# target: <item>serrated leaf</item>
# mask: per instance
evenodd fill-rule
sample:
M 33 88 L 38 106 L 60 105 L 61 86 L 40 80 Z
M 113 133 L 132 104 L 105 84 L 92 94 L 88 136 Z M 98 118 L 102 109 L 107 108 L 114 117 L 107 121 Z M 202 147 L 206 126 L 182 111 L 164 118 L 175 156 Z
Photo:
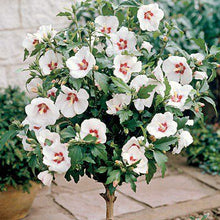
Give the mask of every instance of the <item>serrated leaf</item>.
M 118 114 L 120 119 L 120 123 L 122 123 L 128 120 L 129 120 L 129 119 L 133 114 L 134 113 L 130 110 L 121 110 L 116 113 Z
M 168 160 L 167 156 L 161 152 L 160 151 L 156 151 L 155 149 L 154 153 L 154 157 L 158 165 L 161 169 L 162 175 L 162 177 L 164 177 L 166 169 L 166 164 L 165 164 Z
M 105 173 L 108 169 L 108 167 L 107 167 L 101 166 L 103 167 L 99 167 L 99 168 L 95 170 L 95 172 L 100 173 Z
M 126 93 L 130 93 L 131 91 L 130 87 L 125 83 L 122 79 L 114 77 L 111 77 L 111 78 L 113 82 L 116 86 L 117 87 L 119 92 Z
M 155 164 L 155 161 L 153 160 L 148 160 L 148 173 L 147 173 L 145 178 L 147 183 L 148 185 L 156 172 L 157 168 Z
M 197 45 L 205 52 L 208 53 L 208 49 L 206 44 L 205 41 L 201 38 L 195 39 L 197 38 L 193 38 L 190 40 L 193 40 L 196 44 Z
M 109 173 L 109 177 L 107 179 L 106 183 L 107 185 L 111 183 L 116 180 L 119 181 L 120 181 L 121 171 L 119 170 L 114 170 Z
M 137 94 L 138 98 L 142 99 L 146 99 L 150 97 L 150 93 L 154 90 L 157 85 L 147 85 L 149 86 L 144 86 L 140 88 Z
M 202 97 L 202 99 L 203 99 L 207 102 L 212 105 L 215 111 L 216 115 L 218 114 L 216 107 L 216 105 L 214 101 L 214 100 L 209 97 Z
M 100 144 L 98 144 L 94 146 L 91 150 L 92 155 L 95 157 L 100 157 L 98 158 L 105 160 L 106 162 L 107 158 L 107 153 L 104 145 Z
M 155 142 L 154 143 L 154 147 L 159 150 L 163 151 L 167 151 L 170 150 L 170 145 L 172 145 L 176 143 L 177 141 L 177 137 L 165 137 L 163 138 L 162 138 L 158 140 Z
M 109 90 L 108 85 L 108 79 L 109 79 L 107 75 L 106 75 L 102 73 L 96 72 L 94 74 L 95 79 L 101 88 L 104 92 L 106 94 L 107 94 Z
M 64 138 L 71 138 L 75 137 L 76 133 L 72 126 L 68 126 L 67 128 L 63 129 L 60 133 L 61 137 Z

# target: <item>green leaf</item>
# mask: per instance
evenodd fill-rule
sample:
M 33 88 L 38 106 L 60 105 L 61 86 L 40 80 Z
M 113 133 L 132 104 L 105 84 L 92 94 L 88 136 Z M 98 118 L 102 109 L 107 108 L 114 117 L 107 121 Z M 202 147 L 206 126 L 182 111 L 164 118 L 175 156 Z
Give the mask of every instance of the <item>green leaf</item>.
M 75 137 L 76 133 L 72 126 L 68 126 L 67 128 L 63 129 L 60 133 L 61 137 L 65 139 L 66 138 L 71 138 Z
M 166 166 L 165 163 L 166 163 L 168 159 L 166 155 L 159 151 L 156 151 L 155 149 L 154 153 L 154 157 L 158 165 L 161 169 L 162 175 L 163 178 L 166 170 Z
M 94 136 L 90 134 L 89 134 L 82 140 L 85 140 L 87 142 L 96 142 L 97 141 L 97 137 Z
M 163 138 L 162 138 L 158 140 L 155 142 L 154 143 L 154 147 L 159 150 L 164 151 L 168 151 L 170 149 L 170 145 L 172 145 L 176 143 L 177 141 L 177 137 L 165 137 Z
M 128 1 L 123 1 L 122 4 L 121 2 L 119 6 L 128 7 L 139 7 L 139 5 L 136 1 L 132 0 L 126 0 Z
M 157 168 L 155 164 L 155 161 L 153 160 L 148 160 L 148 173 L 144 176 L 146 176 L 146 181 L 148 185 L 156 172 Z
M 114 15 L 114 11 L 110 3 L 106 3 L 102 8 L 102 14 L 105 16 L 109 16 Z
M 29 55 L 29 52 L 25 47 L 24 52 L 24 56 L 23 61 L 25 61 Z
M 72 84 L 72 85 L 77 91 L 81 88 L 83 80 L 84 79 L 76 79 L 72 77 L 69 78 L 69 83 Z
M 136 192 L 136 186 L 135 182 L 137 181 L 137 178 L 132 174 L 127 173 L 125 176 L 125 181 L 126 183 L 130 183 L 131 187 L 134 192 Z
M 111 78 L 113 82 L 117 87 L 119 92 L 126 93 L 130 93 L 131 91 L 130 87 L 125 83 L 122 79 L 114 77 L 111 77 Z
M 209 84 L 211 82 L 216 78 L 217 74 L 216 69 L 212 69 L 212 73 L 208 80 Z
M 212 105 L 215 111 L 216 115 L 218 115 L 217 108 L 216 110 L 216 105 L 214 101 L 214 100 L 209 97 L 202 97 L 202 99 L 203 99 L 207 102 Z
M 177 130 L 179 130 L 185 127 L 186 122 L 188 121 L 189 117 L 183 117 L 181 118 L 176 118 L 175 121 L 176 121 L 178 125 Z
M 156 107 L 163 102 L 164 98 L 160 95 L 158 95 L 156 96 L 155 107 Z
M 97 163 L 90 157 L 85 157 L 83 160 L 86 162 L 94 164 Z
M 107 94 L 109 90 L 108 83 L 108 76 L 102 73 L 96 72 L 94 74 L 95 79 L 101 88 L 104 92 L 106 94 Z
M 201 38 L 195 39 L 197 38 L 193 38 L 190 40 L 193 40 L 196 44 L 197 45 L 205 52 L 208 53 L 208 49 L 206 44 L 205 41 Z
M 129 120 L 129 119 L 133 114 L 134 113 L 130 110 L 121 110 L 116 113 L 118 114 L 120 119 L 120 123 L 122 123 L 128 120 Z
M 94 146 L 91 150 L 92 155 L 95 157 L 99 157 L 99 158 L 104 160 L 105 162 L 108 158 L 107 157 L 107 153 L 105 147 L 105 145 L 99 144 L 98 144 Z
M 105 173 L 108 169 L 108 167 L 101 166 L 100 168 L 99 166 L 99 168 L 95 170 L 95 172 L 100 173 Z
M 3 147 L 8 140 L 11 139 L 16 136 L 18 132 L 15 130 L 10 130 L 4 134 L 1 138 L 0 144 L 0 148 Z
M 170 94 L 171 88 L 171 87 L 167 78 L 165 76 L 164 83 L 166 87 L 165 94 L 166 99 Z
M 201 93 L 202 93 L 206 92 L 209 88 L 209 86 L 207 80 L 203 80 L 202 83 L 201 87 L 199 91 Z
M 74 165 L 75 165 L 82 162 L 83 156 L 83 154 L 80 146 L 76 145 L 72 146 L 70 146 L 69 149 L 69 156 L 71 159 L 71 164 Z
M 67 16 L 71 16 L 73 15 L 69 12 L 61 12 L 56 15 L 58 16 L 64 16 L 69 17 Z
M 215 45 L 213 45 L 210 50 L 210 55 L 214 55 L 214 56 L 219 53 L 220 53 L 220 47 L 218 47 Z
M 113 172 L 112 170 L 108 176 L 109 176 L 107 179 L 106 184 L 109 184 L 116 180 L 119 181 L 120 181 L 121 171 L 119 170 L 113 170 Z
M 140 88 L 137 94 L 138 98 L 142 99 L 146 99 L 150 97 L 150 94 L 149 93 L 153 91 L 155 89 L 156 85 L 149 85 L 146 87 L 144 86 Z

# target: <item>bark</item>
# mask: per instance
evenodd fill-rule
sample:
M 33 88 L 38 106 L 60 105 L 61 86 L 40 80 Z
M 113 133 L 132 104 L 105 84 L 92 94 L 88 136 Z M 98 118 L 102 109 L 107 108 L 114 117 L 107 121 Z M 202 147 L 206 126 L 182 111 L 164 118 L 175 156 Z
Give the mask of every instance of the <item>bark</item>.
M 99 194 L 105 199 L 106 203 L 106 220 L 114 220 L 114 203 L 117 197 L 115 197 L 115 192 L 112 194 L 110 194 L 110 191 L 108 187 L 109 186 L 105 186 L 106 192 L 104 193 Z

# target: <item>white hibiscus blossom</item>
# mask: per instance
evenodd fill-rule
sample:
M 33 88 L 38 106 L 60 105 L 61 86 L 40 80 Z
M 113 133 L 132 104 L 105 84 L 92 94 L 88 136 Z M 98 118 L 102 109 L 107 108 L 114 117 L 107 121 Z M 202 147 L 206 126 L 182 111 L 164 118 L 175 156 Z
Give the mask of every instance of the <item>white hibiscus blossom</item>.
M 127 51 L 131 53 L 133 52 L 133 53 L 137 52 L 136 48 L 135 48 L 137 41 L 134 32 L 129 31 L 127 27 L 121 27 L 119 31 L 115 33 L 110 34 L 110 40 L 107 40 L 107 45 L 106 54 L 109 56 L 120 54 L 125 51 Z
M 169 112 L 167 112 L 163 114 L 161 113 L 156 114 L 148 125 L 147 127 L 147 131 L 157 139 L 159 139 L 163 137 L 168 137 L 175 134 L 177 131 L 177 124 L 173 119 L 173 114 Z
M 96 17 L 95 21 L 96 27 L 96 31 L 99 33 L 96 35 L 110 34 L 116 32 L 118 28 L 119 24 L 118 18 L 115 16 L 98 16 L 99 17 Z
M 137 15 L 140 25 L 140 27 L 144 32 L 145 30 L 150 31 L 154 31 L 158 30 L 159 25 L 161 20 L 162 20 L 164 16 L 164 12 L 160 9 L 157 3 L 152 3 L 154 4 L 145 5 L 141 6 L 138 11 Z
M 109 114 L 115 115 L 117 112 L 118 111 L 122 110 L 124 106 L 125 106 L 129 105 L 131 101 L 131 97 L 130 95 L 122 94 L 115 94 L 113 97 L 113 98 L 106 102 L 108 109 L 106 112 Z
M 94 118 L 90 118 L 92 119 L 84 120 L 81 125 L 80 136 L 82 139 L 86 137 L 87 135 L 91 134 L 91 135 L 96 137 L 99 140 L 96 142 L 101 143 L 105 143 L 107 138 L 106 137 L 106 125 L 98 119 Z
M 131 74 L 135 72 L 140 72 L 142 68 L 142 64 L 141 61 L 137 61 L 137 57 L 135 57 L 124 55 L 117 55 L 114 60 L 114 75 L 121 79 L 125 82 L 128 83 L 131 77 Z
M 181 129 L 177 135 L 178 139 L 178 145 L 174 147 L 172 153 L 175 154 L 179 154 L 182 150 L 184 147 L 188 147 L 189 145 L 193 143 L 193 138 L 189 132 L 187 131 L 185 131 Z
M 189 95 L 193 88 L 191 85 L 186 85 L 182 86 L 182 85 L 176 82 L 172 81 L 169 82 L 169 83 L 171 87 L 170 95 L 171 95 L 170 99 L 168 101 L 167 105 L 175 107 L 183 111 L 189 107 L 185 106 L 185 103 Z
M 139 160 L 139 162 L 136 166 L 133 171 L 139 174 L 141 173 L 144 174 L 148 173 L 148 160 L 145 156 L 144 154 L 145 152 L 145 148 L 144 146 L 140 146 L 138 139 L 135 137 L 133 137 L 123 146 L 122 151 L 122 155 L 123 160 L 126 164 L 131 165 L 138 162 Z
M 174 81 L 179 82 L 183 85 L 188 84 L 192 81 L 192 71 L 188 64 L 187 65 L 187 61 L 184 57 L 174 56 L 170 56 L 170 57 L 166 59 L 163 63 L 162 68 L 169 81 Z
M 82 78 L 86 76 L 96 63 L 96 61 L 94 57 L 91 53 L 88 47 L 82 47 L 75 55 L 75 56 L 69 58 L 66 62 L 67 67 L 70 69 L 70 75 L 74 78 Z
M 53 101 L 47 98 L 36 98 L 32 100 L 30 104 L 25 107 L 25 110 L 28 117 L 28 121 L 29 119 L 31 124 L 37 124 L 41 126 L 54 125 L 56 121 L 59 117 L 60 116 L 58 108 L 55 105 Z
M 43 75 L 49 75 L 54 69 L 61 68 L 62 66 L 62 58 L 61 54 L 55 54 L 53 50 L 49 50 L 40 58 L 39 63 L 40 67 L 42 70 Z
M 81 114 L 86 111 L 86 110 L 88 106 L 88 101 L 89 95 L 85 89 L 79 89 L 78 93 L 76 90 L 72 90 L 65 86 L 61 86 L 61 89 L 62 91 L 58 96 L 55 104 L 60 110 L 62 114 L 66 117 L 71 118 L 78 114 Z

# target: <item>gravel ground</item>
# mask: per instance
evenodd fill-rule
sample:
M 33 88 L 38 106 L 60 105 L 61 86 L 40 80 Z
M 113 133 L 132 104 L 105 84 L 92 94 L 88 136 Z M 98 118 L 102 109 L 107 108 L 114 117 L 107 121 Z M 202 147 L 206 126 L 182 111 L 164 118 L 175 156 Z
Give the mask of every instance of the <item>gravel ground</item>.
M 215 209 L 210 210 L 202 211 L 204 212 L 195 213 L 189 216 L 181 217 L 179 217 L 171 220 L 220 220 L 220 207 Z

